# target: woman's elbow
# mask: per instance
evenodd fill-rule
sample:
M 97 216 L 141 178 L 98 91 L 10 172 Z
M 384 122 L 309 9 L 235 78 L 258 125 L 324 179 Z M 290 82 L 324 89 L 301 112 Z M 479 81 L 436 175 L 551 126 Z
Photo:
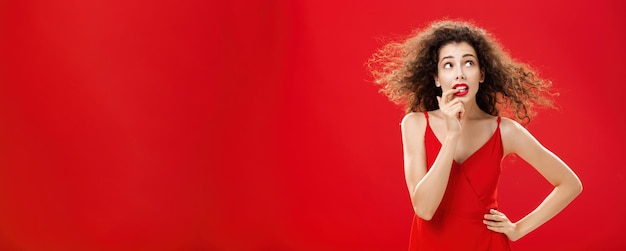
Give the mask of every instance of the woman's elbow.
M 583 189 L 583 187 L 582 183 L 578 177 L 576 177 L 576 179 L 574 183 L 574 189 L 576 196 L 577 196 L 582 193 Z
M 569 193 L 573 195 L 573 197 L 577 197 L 583 190 L 582 182 L 580 180 L 577 176 L 573 175 L 573 176 L 569 178 L 566 182 L 562 183 L 563 186 L 562 187 L 566 188 L 569 192 Z
M 416 215 L 420 218 L 426 221 L 430 221 L 434 215 L 434 212 L 432 212 L 429 210 L 427 210 L 414 206 L 414 208 L 413 208 Z

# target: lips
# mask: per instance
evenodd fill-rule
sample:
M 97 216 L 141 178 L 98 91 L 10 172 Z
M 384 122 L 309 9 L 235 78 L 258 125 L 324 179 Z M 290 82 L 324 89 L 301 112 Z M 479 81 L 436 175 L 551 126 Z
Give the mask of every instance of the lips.
M 469 87 L 468 85 L 464 83 L 460 83 L 453 86 L 453 89 L 456 89 L 460 91 L 454 94 L 454 95 L 458 97 L 467 95 L 469 91 Z

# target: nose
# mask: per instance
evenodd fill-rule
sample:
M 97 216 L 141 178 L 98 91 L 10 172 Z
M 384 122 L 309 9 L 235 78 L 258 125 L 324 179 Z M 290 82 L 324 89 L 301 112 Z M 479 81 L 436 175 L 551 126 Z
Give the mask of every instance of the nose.
M 462 67 L 457 67 L 456 78 L 458 80 L 465 80 L 465 78 L 466 78 L 463 70 Z

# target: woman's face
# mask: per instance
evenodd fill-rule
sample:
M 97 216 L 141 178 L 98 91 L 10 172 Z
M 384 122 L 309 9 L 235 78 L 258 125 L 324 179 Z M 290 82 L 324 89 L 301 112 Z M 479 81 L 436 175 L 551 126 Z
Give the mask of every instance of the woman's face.
M 478 91 L 479 85 L 484 79 L 484 72 L 479 66 L 477 54 L 474 48 L 466 42 L 453 42 L 442 46 L 439 50 L 439 56 L 438 60 L 437 73 L 435 80 L 436 85 L 441 87 L 443 92 L 452 89 L 458 89 L 461 90 L 454 95 L 458 98 L 467 99 L 473 99 Z

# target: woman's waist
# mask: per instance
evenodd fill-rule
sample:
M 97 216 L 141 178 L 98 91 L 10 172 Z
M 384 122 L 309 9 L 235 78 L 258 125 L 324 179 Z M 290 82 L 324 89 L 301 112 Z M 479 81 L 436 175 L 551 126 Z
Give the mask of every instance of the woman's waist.
M 482 224 L 483 219 L 485 214 L 488 214 L 490 209 L 497 209 L 497 204 L 495 203 L 492 205 L 487 205 L 479 207 L 462 206 L 458 207 L 440 208 L 437 210 L 433 218 L 452 219 L 456 221 L 478 222 Z

